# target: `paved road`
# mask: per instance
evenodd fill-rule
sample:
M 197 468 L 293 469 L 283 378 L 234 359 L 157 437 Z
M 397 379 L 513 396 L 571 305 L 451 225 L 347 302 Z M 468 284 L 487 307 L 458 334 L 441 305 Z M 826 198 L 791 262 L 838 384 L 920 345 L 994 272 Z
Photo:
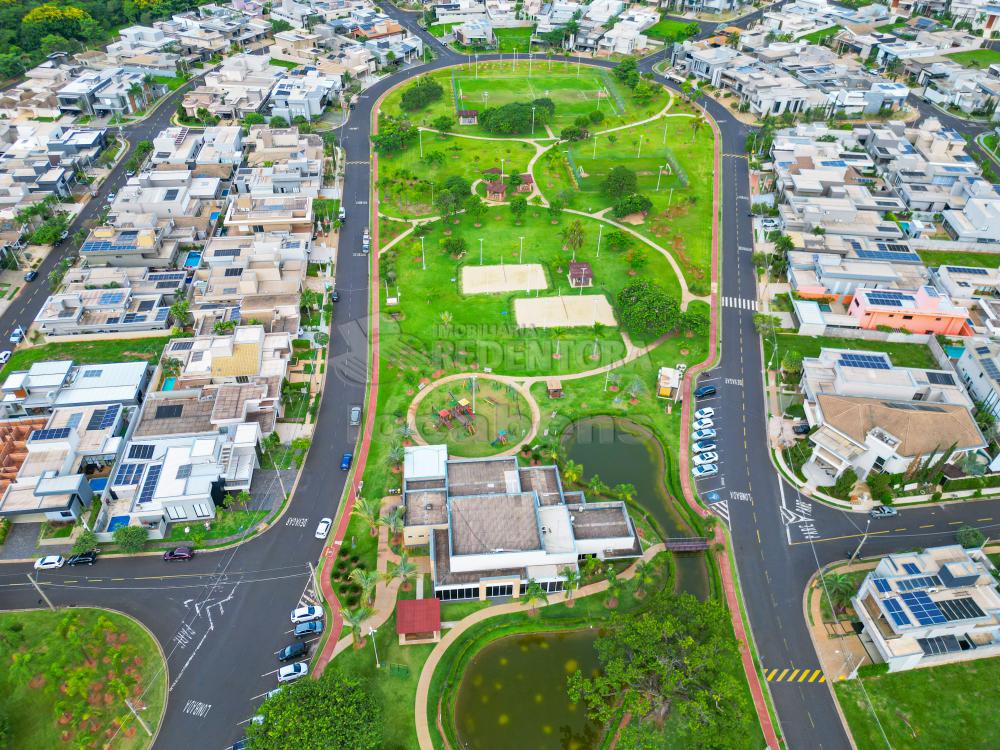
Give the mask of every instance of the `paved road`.
M 285 517 L 279 525 L 249 543 L 227 551 L 200 554 L 192 563 L 167 564 L 155 557 L 105 559 L 92 569 L 46 572 L 39 576 L 54 604 L 110 606 L 129 613 L 147 623 L 167 651 L 171 693 L 157 747 L 223 748 L 239 737 L 266 692 L 275 686 L 275 652 L 289 641 L 288 610 L 311 597 L 308 564 L 317 560 L 323 544 L 312 535 L 319 517 L 335 515 L 347 476 L 338 470 L 340 454 L 353 448 L 358 431 L 348 425 L 348 406 L 362 402 L 367 371 L 368 257 L 359 252 L 369 206 L 369 121 L 372 104 L 389 86 L 421 72 L 453 64 L 461 58 L 438 47 L 441 56 L 431 64 L 407 69 L 365 91 L 341 132 L 347 160 L 344 192 L 348 221 L 341 233 L 337 285 L 340 295 L 329 352 L 327 385 L 310 454 Z M 817 666 L 800 612 L 803 585 L 816 564 L 841 557 L 845 544 L 854 544 L 863 519 L 802 500 L 778 479 L 767 458 L 759 344 L 748 309 L 723 308 L 722 364 L 709 377 L 720 377 L 722 472 L 716 487 L 702 486 L 703 494 L 717 488 L 732 527 L 739 569 L 753 629 L 765 666 Z M 750 227 L 746 214 L 747 164 L 740 156 L 725 156 L 723 167 L 724 211 L 722 295 L 752 299 L 754 291 L 750 254 L 739 248 L 749 245 Z M 848 748 L 827 690 L 813 685 L 772 685 L 783 730 L 791 748 Z M 865 550 L 875 552 L 946 541 L 955 519 L 967 519 L 988 527 L 1000 513 L 1000 503 L 979 502 L 956 508 L 930 508 L 905 512 L 893 525 L 903 531 L 871 538 Z M 0 566 L 0 606 L 37 607 L 41 601 L 26 580 L 27 565 Z M 709 101 L 706 108 L 719 120 L 725 154 L 741 154 L 746 129 Z M 15 303 L 0 322 L 0 331 L 31 322 L 43 298 L 29 296 Z M 177 103 L 172 98 L 147 122 L 125 129 L 134 142 L 165 127 Z M 102 190 L 94 210 L 108 189 L 117 189 L 124 177 L 120 166 Z M 384 3 L 385 11 L 413 29 L 413 18 Z M 57 263 L 60 253 L 53 253 L 40 270 L 44 273 Z M 94 212 L 84 212 L 74 229 Z M 647 70 L 656 58 L 642 62 Z

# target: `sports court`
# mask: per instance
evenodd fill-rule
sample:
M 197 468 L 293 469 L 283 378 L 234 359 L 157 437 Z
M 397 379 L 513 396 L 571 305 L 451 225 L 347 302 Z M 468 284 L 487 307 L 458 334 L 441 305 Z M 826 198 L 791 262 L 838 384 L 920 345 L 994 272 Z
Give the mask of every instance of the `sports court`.
M 571 295 L 539 298 L 522 298 L 514 300 L 514 310 L 518 326 L 524 328 L 592 327 L 596 323 L 609 326 L 617 326 L 611 305 L 603 295 Z
M 479 294 L 542 290 L 548 287 L 543 267 L 538 264 L 507 265 L 462 266 L 461 291 L 465 294 Z

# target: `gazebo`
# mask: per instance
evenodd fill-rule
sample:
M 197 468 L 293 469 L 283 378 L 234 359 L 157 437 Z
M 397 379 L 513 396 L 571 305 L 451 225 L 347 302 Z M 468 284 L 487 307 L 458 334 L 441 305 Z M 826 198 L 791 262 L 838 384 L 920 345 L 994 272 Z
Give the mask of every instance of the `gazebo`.
M 412 600 L 398 600 L 396 608 L 396 627 L 400 645 L 436 642 L 440 641 L 441 621 L 440 599 L 432 598 Z
M 478 110 L 460 110 L 458 113 L 459 125 L 478 125 Z
M 533 177 L 530 173 L 520 174 L 520 182 L 517 187 L 517 192 L 522 193 L 529 193 L 533 190 L 534 182 Z
M 498 180 L 489 182 L 486 187 L 487 195 L 487 199 L 491 201 L 498 202 L 505 201 L 508 188 L 506 184 Z
M 570 262 L 569 265 L 568 279 L 571 287 L 575 288 L 588 287 L 592 287 L 594 278 L 592 267 L 588 262 Z

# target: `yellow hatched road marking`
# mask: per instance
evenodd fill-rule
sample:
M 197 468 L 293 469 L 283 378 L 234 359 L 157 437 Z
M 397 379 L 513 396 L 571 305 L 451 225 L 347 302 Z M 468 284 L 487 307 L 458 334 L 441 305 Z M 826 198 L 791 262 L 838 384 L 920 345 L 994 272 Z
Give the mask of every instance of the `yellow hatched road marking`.
M 818 669 L 817 669 L 809 680 L 810 684 L 811 683 L 815 681 L 822 675 L 822 671 Z
M 776 669 L 772 669 L 768 674 L 766 679 L 769 681 L 773 680 L 774 676 L 777 674 L 778 670 Z
M 811 675 L 811 670 L 806 669 L 808 670 L 803 670 L 802 674 L 799 678 L 798 682 L 802 682 L 806 680 L 810 673 Z
M 794 681 L 796 676 L 799 672 L 800 671 L 799 669 L 795 669 L 789 677 L 787 681 L 792 682 Z
M 785 676 L 789 671 L 789 669 L 784 669 L 778 677 L 777 680 L 779 682 L 783 680 Z

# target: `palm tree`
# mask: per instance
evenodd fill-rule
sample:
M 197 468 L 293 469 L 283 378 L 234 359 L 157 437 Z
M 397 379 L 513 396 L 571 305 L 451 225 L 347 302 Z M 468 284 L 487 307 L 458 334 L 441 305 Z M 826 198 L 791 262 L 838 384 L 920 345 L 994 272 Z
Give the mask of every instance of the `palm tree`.
M 595 495 L 601 495 L 605 493 L 608 488 L 606 483 L 596 474 L 589 479 L 587 487 Z
M 163 357 L 161 360 L 161 366 L 164 376 L 169 377 L 177 377 L 180 373 L 183 365 L 181 361 L 172 357 Z
M 633 501 L 636 494 L 636 488 L 631 483 L 622 483 L 615 485 L 612 491 L 617 498 L 624 501 Z
M 413 435 L 413 429 L 408 423 L 404 423 L 397 428 L 397 432 L 400 437 L 405 441 L 411 439 Z
M 645 595 L 647 587 L 655 583 L 657 571 L 655 567 L 652 563 L 645 561 L 640 561 L 635 567 L 636 596 L 640 598 Z
M 582 475 L 583 471 L 582 465 L 569 459 L 563 467 L 562 472 L 563 478 L 567 480 L 570 483 L 576 483 Z
M 355 568 L 349 575 L 349 579 L 360 587 L 362 598 L 369 607 L 374 601 L 377 583 L 379 579 L 379 575 L 377 571 L 370 571 L 360 568 Z
M 351 627 L 353 644 L 355 649 L 359 649 L 363 643 L 363 634 L 361 628 L 362 625 L 375 611 L 369 607 L 359 607 L 355 609 L 342 608 L 340 613 L 345 625 Z
M 566 329 L 559 327 L 553 328 L 552 336 L 556 343 L 556 349 L 553 355 L 554 359 L 561 359 L 561 341 L 568 335 Z
M 565 228 L 561 233 L 564 249 L 568 249 L 572 251 L 575 257 L 576 251 L 580 249 L 584 242 L 585 235 L 582 223 L 578 218 Z
M 699 115 L 692 119 L 691 123 L 692 135 L 691 141 L 694 142 L 698 132 L 702 126 L 706 123 L 705 116 Z
M 521 595 L 522 600 L 529 606 L 529 614 L 533 616 L 537 613 L 537 603 L 541 602 L 548 603 L 547 591 L 534 579 L 530 579 Z
M 398 538 L 402 533 L 404 525 L 404 518 L 405 508 L 402 506 L 397 506 L 389 513 L 380 518 L 380 524 L 387 528 L 392 543 L 398 543 Z
M 405 458 L 405 450 L 403 446 L 395 442 L 390 448 L 387 456 L 394 466 L 400 466 Z
M 605 326 L 598 322 L 593 323 L 594 343 L 594 347 L 591 358 L 595 360 L 599 359 L 599 340 Z
M 453 319 L 453 315 L 450 311 L 444 310 L 439 315 L 439 319 L 444 327 L 447 329 L 451 324 Z
M 401 582 L 401 589 L 409 592 L 411 583 L 418 573 L 416 565 L 409 559 L 408 555 L 404 552 L 400 557 L 399 562 L 392 565 L 390 570 L 386 573 L 386 579 L 390 580 L 397 577 Z
M 178 327 L 183 329 L 189 323 L 191 316 L 189 302 L 185 299 L 179 299 L 170 306 L 169 313 L 174 320 Z
M 359 497 L 356 501 L 351 514 L 369 526 L 371 536 L 377 536 L 380 514 L 381 499 L 377 497 Z
M 847 575 L 840 573 L 829 573 L 822 576 L 822 581 L 824 586 L 830 597 L 835 613 L 840 612 L 844 612 L 850 604 L 850 599 L 856 591 L 856 587 L 852 579 Z
M 588 577 L 595 574 L 601 566 L 601 561 L 595 556 L 586 558 L 583 565 L 583 570 L 582 572 L 584 576 Z
M 579 570 L 575 568 L 566 567 L 560 572 L 564 578 L 563 587 L 566 594 L 566 607 L 573 607 L 575 603 L 573 600 L 573 592 L 579 587 L 581 580 L 581 576 Z
M 618 577 L 617 572 L 611 564 L 605 570 L 605 577 L 608 585 L 605 602 L 605 606 L 610 609 L 615 609 L 618 605 L 618 601 L 621 593 L 622 583 Z

